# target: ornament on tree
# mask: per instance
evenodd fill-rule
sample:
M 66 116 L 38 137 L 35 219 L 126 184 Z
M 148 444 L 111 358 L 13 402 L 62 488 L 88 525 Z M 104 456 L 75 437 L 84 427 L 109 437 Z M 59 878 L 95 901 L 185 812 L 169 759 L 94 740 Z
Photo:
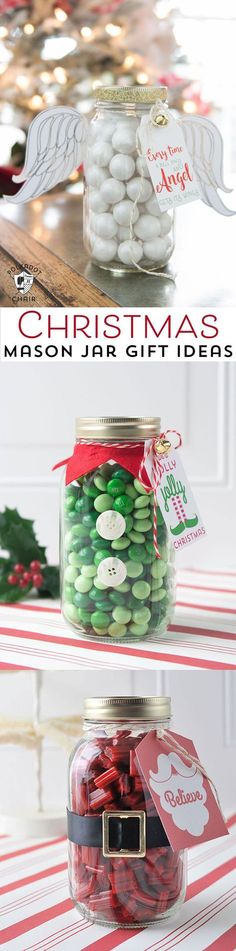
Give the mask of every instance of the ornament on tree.
M 33 116 L 47 106 L 65 105 L 79 109 L 84 114 L 88 114 L 93 106 L 97 88 L 102 85 L 133 85 L 159 82 L 161 73 L 176 75 L 180 53 L 174 34 L 174 13 L 168 10 L 165 17 L 158 17 L 159 0 L 99 0 L 33 0 L 0 0 L 0 12 L 5 35 L 1 38 L 7 54 L 1 69 L 0 112 L 4 125 L 6 106 L 11 110 L 11 125 L 26 131 Z M 182 111 L 184 106 L 184 93 L 189 86 L 188 95 L 191 101 L 191 74 L 185 65 L 185 77 L 179 81 L 171 84 L 171 105 Z M 13 156 L 9 155 L 9 165 Z

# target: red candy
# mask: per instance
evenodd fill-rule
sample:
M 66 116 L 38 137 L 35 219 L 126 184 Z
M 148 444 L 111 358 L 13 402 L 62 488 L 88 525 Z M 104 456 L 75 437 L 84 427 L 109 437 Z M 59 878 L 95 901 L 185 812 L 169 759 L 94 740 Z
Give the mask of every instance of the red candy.
M 96 810 L 109 803 L 113 799 L 113 795 L 111 790 L 105 790 L 102 788 L 90 794 L 89 799 L 89 804 L 91 809 Z
M 96 787 L 101 788 L 102 788 L 108 785 L 109 786 L 118 779 L 119 779 L 119 772 L 117 768 L 113 767 L 112 767 L 95 778 L 94 783 Z
M 132 927 L 150 923 L 165 915 L 180 899 L 184 887 L 183 866 L 181 853 L 172 851 L 171 847 L 148 848 L 144 858 L 126 857 L 120 853 L 114 853 L 109 857 L 104 857 L 101 848 L 69 843 L 71 893 L 75 902 L 81 904 L 81 910 L 89 919 Z M 70 787 L 70 808 L 79 815 L 102 815 L 104 809 L 109 811 L 144 810 L 148 816 L 156 816 L 155 807 L 138 766 L 134 750 L 145 734 L 134 735 L 127 730 L 121 730 L 111 739 L 103 737 L 85 741 L 77 748 L 71 768 Z

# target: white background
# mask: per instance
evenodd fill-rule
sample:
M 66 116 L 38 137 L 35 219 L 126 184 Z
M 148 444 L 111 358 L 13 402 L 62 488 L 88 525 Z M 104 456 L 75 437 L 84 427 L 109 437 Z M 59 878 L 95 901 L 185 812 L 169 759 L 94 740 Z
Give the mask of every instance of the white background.
M 83 706 L 83 697 L 97 695 L 163 694 L 172 696 L 173 726 L 178 731 L 191 737 L 195 743 L 202 762 L 217 786 L 222 806 L 226 813 L 235 812 L 236 790 L 235 755 L 236 747 L 236 673 L 217 671 L 178 672 L 116 671 L 109 670 L 109 686 L 106 672 L 99 670 L 99 685 L 97 671 L 79 672 L 46 672 L 42 673 L 41 706 L 41 718 L 81 714 Z M 36 757 L 33 751 L 9 745 L 0 747 L 0 813 L 33 809 L 37 807 Z M 0 672 L 0 718 L 32 718 L 34 712 L 35 682 L 35 672 Z M 67 792 L 67 753 L 48 741 L 44 746 L 42 765 L 43 809 L 65 809 Z
M 54 463 L 70 454 L 73 445 L 75 416 L 81 415 L 161 415 L 163 428 L 177 428 L 183 435 L 182 458 L 207 530 L 207 539 L 191 546 L 178 556 L 178 564 L 212 568 L 235 567 L 236 497 L 236 442 L 235 437 L 236 415 L 236 364 L 186 364 L 151 365 L 144 363 L 133 365 L 85 364 L 29 365 L 2 365 L 0 373 L 0 404 L 2 409 L 0 424 L 1 463 L 0 470 L 0 510 L 6 505 L 18 508 L 22 516 L 35 518 L 39 540 L 48 547 L 49 561 L 58 561 L 58 539 L 59 473 L 50 473 Z

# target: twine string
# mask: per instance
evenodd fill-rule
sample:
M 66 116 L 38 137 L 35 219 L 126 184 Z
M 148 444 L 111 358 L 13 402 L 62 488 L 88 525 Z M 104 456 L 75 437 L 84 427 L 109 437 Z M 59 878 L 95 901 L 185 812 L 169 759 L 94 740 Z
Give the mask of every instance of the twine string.
M 139 191 L 133 204 L 130 218 L 129 235 L 131 241 L 136 237 L 134 234 L 134 214 L 139 202 L 142 201 L 142 190 L 145 179 L 143 168 L 143 160 L 147 161 L 140 147 L 139 126 L 136 131 L 136 150 L 141 161 L 141 171 L 140 175 L 141 181 Z M 175 276 L 169 273 L 155 270 L 155 264 L 149 268 L 145 268 L 135 261 L 131 250 L 131 257 L 132 263 L 135 267 L 138 270 L 142 273 L 167 280 L 175 284 Z M 158 110 L 164 106 L 158 99 L 155 106 Z
M 213 781 L 198 758 L 188 752 L 173 736 L 169 737 L 169 733 L 163 728 L 161 728 L 156 731 L 157 736 L 168 748 L 172 749 L 173 747 L 187 759 L 189 763 L 196 766 L 201 773 L 207 780 L 212 788 L 220 811 L 223 818 L 223 815 L 220 802 L 219 796 L 215 785 Z
M 177 438 L 177 443 L 175 449 L 182 445 L 182 439 L 181 434 L 174 430 L 166 430 L 166 432 L 161 433 L 158 438 L 154 437 L 148 444 L 145 442 L 143 459 L 141 461 L 138 478 L 145 489 L 150 491 L 150 487 L 145 480 L 146 464 L 149 457 L 151 457 L 152 463 L 151 482 L 154 495 L 153 529 L 153 541 L 156 557 L 161 559 L 161 555 L 158 547 L 157 528 L 157 509 L 158 505 L 157 500 L 157 489 L 160 483 L 164 470 L 164 466 L 162 462 L 162 458 L 158 450 L 158 443 L 162 442 L 167 439 L 167 435 L 175 435 Z

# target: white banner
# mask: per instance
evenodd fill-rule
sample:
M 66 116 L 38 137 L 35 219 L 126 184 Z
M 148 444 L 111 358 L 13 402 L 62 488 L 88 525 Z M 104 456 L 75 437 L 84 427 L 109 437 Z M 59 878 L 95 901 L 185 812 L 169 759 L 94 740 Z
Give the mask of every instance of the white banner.
M 201 362 L 236 359 L 236 324 L 234 308 L 225 308 L 220 310 L 197 308 L 175 308 L 171 310 L 164 308 L 128 308 L 124 310 L 114 305 L 113 311 L 102 308 L 57 308 L 51 309 L 3 308 L 0 313 L 1 331 L 0 360 L 5 362 L 54 361 L 89 362 L 98 361 L 148 361 L 152 362 L 185 360 Z

